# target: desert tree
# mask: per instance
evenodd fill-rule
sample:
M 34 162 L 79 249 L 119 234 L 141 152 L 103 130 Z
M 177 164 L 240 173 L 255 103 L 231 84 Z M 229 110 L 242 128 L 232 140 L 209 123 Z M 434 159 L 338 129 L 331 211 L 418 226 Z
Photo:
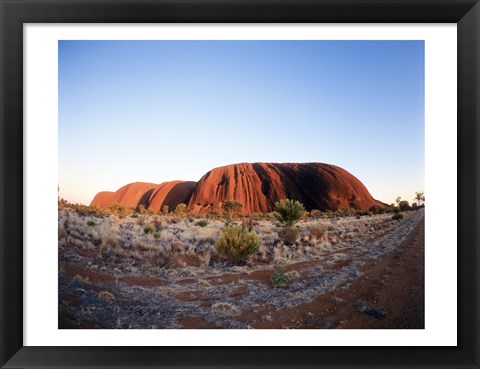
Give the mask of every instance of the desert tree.
M 409 202 L 405 200 L 403 200 L 398 204 L 401 211 L 403 211 L 410 210 L 411 208 Z
M 419 191 L 421 192 L 415 192 L 415 196 L 414 201 L 417 201 L 418 205 L 420 205 L 424 203 L 425 201 L 425 196 L 423 191 Z

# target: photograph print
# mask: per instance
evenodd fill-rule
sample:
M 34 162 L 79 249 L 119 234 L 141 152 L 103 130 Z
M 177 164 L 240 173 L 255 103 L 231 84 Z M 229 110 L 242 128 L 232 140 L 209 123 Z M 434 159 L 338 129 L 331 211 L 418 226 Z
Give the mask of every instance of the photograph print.
M 58 43 L 58 329 L 424 329 L 424 201 L 424 41 L 249 40 L 243 41 L 117 41 L 67 40 Z

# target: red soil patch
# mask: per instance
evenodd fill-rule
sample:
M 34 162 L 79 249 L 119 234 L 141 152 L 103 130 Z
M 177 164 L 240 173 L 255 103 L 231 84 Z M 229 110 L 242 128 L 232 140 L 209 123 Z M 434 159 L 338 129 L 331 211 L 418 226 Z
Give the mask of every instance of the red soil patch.
M 222 285 L 240 281 L 241 280 L 257 280 L 263 283 L 270 285 L 270 278 L 273 272 L 273 269 L 269 269 L 263 270 L 256 271 L 249 273 L 235 274 L 229 273 L 218 276 L 206 278 L 210 284 L 215 286 L 218 285 Z
M 86 320 L 84 320 L 80 323 L 76 323 L 72 321 L 74 318 L 73 314 L 65 310 L 59 310 L 58 319 L 58 328 L 61 329 L 93 329 L 94 327 L 92 323 Z
M 243 296 L 245 294 L 246 288 L 245 286 L 240 286 L 240 287 L 233 289 L 229 296 L 236 300 L 240 300 Z
M 175 298 L 184 301 L 188 302 L 193 301 L 215 301 L 216 299 L 214 298 L 205 296 L 201 293 L 197 291 L 191 290 L 193 291 L 187 291 L 176 295 Z
M 93 283 L 111 283 L 115 281 L 114 277 L 109 275 L 93 271 L 87 267 L 73 264 L 64 264 L 61 266 L 65 272 L 66 276 L 73 279 L 77 275 L 83 278 L 88 278 L 89 281 Z
M 125 276 L 127 277 L 122 277 L 117 280 L 120 282 L 125 283 L 129 285 L 133 285 L 146 287 L 159 286 L 163 286 L 169 283 L 168 282 L 168 281 L 162 279 L 156 278 L 143 277 L 129 276 Z
M 115 283 L 115 277 L 107 274 L 96 272 L 91 270 L 87 267 L 73 264 L 66 264 L 62 266 L 65 272 L 67 277 L 72 278 L 78 275 L 83 278 L 87 278 L 90 283 L 96 284 L 101 283 L 106 284 L 110 284 Z M 130 285 L 145 286 L 145 287 L 152 286 L 162 286 L 168 284 L 166 280 L 155 278 L 128 276 L 118 277 L 118 282 L 122 282 Z
M 222 328 L 213 323 L 206 321 L 203 317 L 199 316 L 192 316 L 194 317 L 181 318 L 177 318 L 177 321 L 182 324 L 182 328 L 187 329 L 218 329 Z
M 187 279 L 182 279 L 177 281 L 176 284 L 181 285 L 191 284 L 196 282 L 198 280 L 191 278 L 185 278 Z
M 69 305 L 76 307 L 81 305 L 82 304 L 81 300 L 74 296 L 66 293 L 61 293 L 59 296 L 59 300 L 65 301 L 69 303 Z
M 235 274 L 233 273 L 228 273 L 217 276 L 211 277 L 206 278 L 210 284 L 215 286 L 228 284 L 242 280 L 256 280 L 270 286 L 271 284 L 271 277 L 275 270 L 273 269 L 264 269 L 262 270 L 255 271 L 248 273 Z M 284 266 L 283 269 L 285 272 L 294 271 L 299 271 L 300 275 L 302 275 L 308 272 L 308 268 L 317 265 L 319 261 L 304 261 Z

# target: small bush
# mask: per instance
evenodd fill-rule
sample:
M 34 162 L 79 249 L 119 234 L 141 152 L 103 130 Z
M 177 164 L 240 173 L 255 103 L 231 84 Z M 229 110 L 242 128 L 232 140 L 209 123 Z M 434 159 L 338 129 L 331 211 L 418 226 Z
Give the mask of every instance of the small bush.
M 103 301 L 110 301 L 114 300 L 114 295 L 107 291 L 102 291 L 98 293 L 98 298 Z
M 226 213 L 228 217 L 230 217 L 237 214 L 241 211 L 242 207 L 242 203 L 237 201 L 231 200 L 227 200 L 229 201 L 224 201 L 222 204 L 222 210 Z
M 252 217 L 248 217 L 243 219 L 242 220 L 242 226 L 250 231 L 252 230 L 254 225 L 254 221 L 253 221 Z
M 134 213 L 129 216 L 132 218 L 137 218 L 140 216 L 138 214 Z
M 293 244 L 299 238 L 300 234 L 300 229 L 296 227 L 292 227 L 286 226 L 287 227 L 283 227 L 279 234 L 279 235 L 283 240 L 285 244 Z
M 399 213 L 401 212 L 396 212 L 392 217 L 392 218 L 390 219 L 399 221 L 404 218 L 403 214 Z
M 155 231 L 155 227 L 153 225 L 149 224 L 150 225 L 146 225 L 143 229 L 145 234 L 150 234 L 154 232 Z
M 207 214 L 207 218 L 214 219 L 220 219 L 222 214 L 218 209 L 213 209 Z
M 178 216 L 185 216 L 187 209 L 185 208 L 187 208 L 186 204 L 182 203 L 181 203 L 177 205 L 174 211 L 174 214 Z
M 369 211 L 374 214 L 380 214 L 384 213 L 385 209 L 382 207 L 378 205 L 374 205 L 369 208 Z
M 298 201 L 287 199 L 285 199 L 275 203 L 273 215 L 277 221 L 279 221 L 282 225 L 290 227 L 294 225 L 304 215 L 305 211 L 303 204 Z
M 200 220 L 195 223 L 196 226 L 202 227 L 206 227 L 208 225 L 208 221 L 203 219 L 204 220 Z
M 90 226 L 95 226 L 96 224 L 94 221 L 90 220 L 88 222 L 87 220 L 87 225 Z
M 153 224 L 155 228 L 155 231 L 159 232 L 160 231 L 163 229 L 163 225 L 162 221 L 161 221 L 157 218 L 156 217 L 153 221 Z
M 315 218 L 315 219 L 318 218 L 322 217 L 322 213 L 321 211 L 317 209 L 312 209 L 310 213 L 310 217 Z
M 215 246 L 218 251 L 232 261 L 236 262 L 244 260 L 250 255 L 254 253 L 259 249 L 260 243 L 260 239 L 254 231 L 249 231 L 241 226 L 228 226 L 222 229 L 220 237 L 215 243 Z
M 320 224 L 319 224 L 312 226 L 310 229 L 310 238 L 318 240 L 322 238 L 327 231 L 326 227 Z
M 169 211 L 169 206 L 167 205 L 163 205 L 162 210 L 162 214 L 164 215 L 168 215 Z
M 274 288 L 281 288 L 285 289 L 288 288 L 288 277 L 287 277 L 282 269 L 277 269 L 272 275 L 270 279 L 271 283 Z

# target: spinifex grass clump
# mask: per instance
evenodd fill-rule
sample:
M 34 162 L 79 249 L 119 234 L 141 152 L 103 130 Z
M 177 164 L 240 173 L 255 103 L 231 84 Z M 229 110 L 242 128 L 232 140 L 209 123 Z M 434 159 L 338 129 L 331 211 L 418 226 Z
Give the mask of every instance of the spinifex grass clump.
M 303 204 L 295 200 L 285 199 L 275 203 L 273 216 L 284 226 L 288 227 L 292 227 L 295 223 L 299 221 L 304 214 L 305 210 Z
M 305 212 L 303 204 L 295 200 L 285 199 L 275 203 L 273 215 L 277 221 L 279 221 L 283 228 L 279 234 L 286 244 L 293 244 L 297 240 L 300 235 L 300 230 L 294 227 L 295 223 L 296 223 L 301 219 Z
M 246 228 L 242 226 L 226 226 L 221 232 L 220 238 L 216 241 L 215 246 L 218 251 L 232 261 L 237 262 L 243 261 L 250 255 L 256 252 L 259 248 L 260 244 L 260 240 L 255 231 L 250 231 Z

